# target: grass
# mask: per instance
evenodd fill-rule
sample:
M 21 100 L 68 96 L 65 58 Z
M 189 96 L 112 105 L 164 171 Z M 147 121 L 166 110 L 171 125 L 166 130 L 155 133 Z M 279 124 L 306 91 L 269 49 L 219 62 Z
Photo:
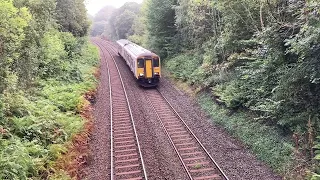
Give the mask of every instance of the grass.
M 265 125 L 259 122 L 252 120 L 254 119 L 244 112 L 237 112 L 230 115 L 230 111 L 216 104 L 211 98 L 209 94 L 201 93 L 197 98 L 200 105 L 204 111 L 208 113 L 211 117 L 212 121 L 222 126 L 230 133 L 234 136 L 241 140 L 259 159 L 267 163 L 271 167 L 279 173 L 285 175 L 291 169 L 294 162 L 294 158 L 293 154 L 294 148 L 289 138 L 285 137 L 281 134 L 281 131 L 274 127 Z
M 214 123 L 222 126 L 233 136 L 241 141 L 255 154 L 257 158 L 269 165 L 272 169 L 286 177 L 291 176 L 294 166 L 295 161 L 294 152 L 294 148 L 291 139 L 283 134 L 280 129 L 272 126 L 268 126 L 255 120 L 248 112 L 238 111 L 234 112 L 231 114 L 229 109 L 219 105 L 214 102 L 209 93 L 199 93 L 198 89 L 195 89 L 186 82 L 176 78 L 169 73 L 168 69 L 164 68 L 165 76 L 169 77 L 176 87 L 184 91 L 196 99 L 201 107 L 211 118 Z
M 82 54 L 74 65 L 79 68 L 81 76 L 81 80 L 74 80 L 66 81 L 58 79 L 49 79 L 40 81 L 36 91 L 30 94 L 14 89 L 5 93 L 0 96 L 0 179 L 72 179 L 64 169 L 57 168 L 56 161 L 64 155 L 68 153 L 70 145 L 75 137 L 83 131 L 86 121 L 81 115 L 83 108 L 87 107 L 88 103 L 83 97 L 86 92 L 95 90 L 97 82 L 94 74 L 98 60 L 98 50 L 94 47 L 90 45 L 85 47 Z

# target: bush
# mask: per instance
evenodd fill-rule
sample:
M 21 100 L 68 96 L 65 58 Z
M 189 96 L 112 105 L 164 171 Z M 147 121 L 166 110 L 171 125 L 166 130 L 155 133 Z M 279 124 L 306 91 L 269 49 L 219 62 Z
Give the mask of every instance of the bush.
M 290 141 L 290 137 L 283 137 L 281 130 L 274 127 L 268 126 L 258 122 L 254 121 L 254 119 L 246 114 L 241 112 L 231 115 L 230 111 L 216 104 L 210 99 L 210 95 L 206 94 L 202 94 L 198 97 L 198 101 L 203 109 L 211 116 L 213 121 L 221 125 L 226 128 L 229 132 L 238 138 L 243 142 L 256 154 L 258 158 L 262 160 L 276 170 L 281 173 L 287 172 L 291 168 L 294 161 L 293 152 L 294 148 Z
M 82 40 L 78 40 L 73 42 L 69 41 L 70 49 L 74 42 L 82 44 L 73 46 L 82 48 L 76 56 L 74 53 L 74 61 L 70 61 L 69 65 L 78 69 L 81 79 L 70 79 L 65 81 L 59 77 L 41 80 L 35 94 L 31 89 L 28 93 L 17 90 L 13 86 L 0 96 L 0 179 L 26 179 L 31 178 L 42 179 L 69 178 L 63 171 L 55 170 L 54 161 L 66 152 L 66 145 L 74 135 L 80 132 L 83 128 L 84 122 L 79 113 L 83 109 L 79 109 L 83 104 L 83 96 L 86 92 L 94 89 L 96 85 L 96 81 L 93 72 L 94 67 L 97 63 L 98 57 L 98 53 L 97 49 Z M 61 71 L 61 73 L 66 75 L 69 73 Z M 57 171 L 56 176 L 51 173 Z
M 192 78 L 192 75 L 193 73 L 201 63 L 201 59 L 196 56 L 189 54 L 182 54 L 166 61 L 165 65 L 175 78 L 181 79 L 185 81 L 186 81 Z M 189 81 L 188 81 L 188 82 L 192 83 Z

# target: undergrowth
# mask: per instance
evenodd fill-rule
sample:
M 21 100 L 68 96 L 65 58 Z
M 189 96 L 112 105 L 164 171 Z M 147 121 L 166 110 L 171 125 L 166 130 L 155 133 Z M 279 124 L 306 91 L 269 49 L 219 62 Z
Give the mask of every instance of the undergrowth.
M 248 146 L 259 159 L 265 162 L 275 170 L 280 173 L 283 174 L 287 172 L 292 168 L 294 146 L 290 143 L 290 139 L 285 137 L 280 130 L 274 127 L 265 125 L 265 124 L 256 121 L 252 121 L 253 117 L 244 112 L 237 112 L 232 114 L 229 110 L 216 104 L 212 99 L 209 94 L 202 93 L 198 97 L 198 101 L 202 108 L 204 110 L 211 116 L 213 121 L 218 124 L 222 126 L 230 133 L 241 140 L 246 146 Z
M 61 77 L 52 78 L 44 80 L 39 80 L 38 84 L 34 89 L 29 92 L 20 91 L 17 87 L 13 87 L 4 92 L 0 99 L 0 179 L 70 179 L 67 173 L 62 170 L 56 168 L 55 161 L 68 151 L 67 144 L 72 140 L 73 136 L 81 131 L 85 122 L 79 114 L 85 100 L 82 96 L 87 92 L 95 89 L 96 85 L 96 80 L 93 74 L 98 60 L 98 53 L 97 49 L 88 43 L 84 43 L 81 53 L 74 57 L 74 61 L 71 65 L 77 70 L 73 72 L 71 76 L 78 76 L 74 78 L 65 79 Z

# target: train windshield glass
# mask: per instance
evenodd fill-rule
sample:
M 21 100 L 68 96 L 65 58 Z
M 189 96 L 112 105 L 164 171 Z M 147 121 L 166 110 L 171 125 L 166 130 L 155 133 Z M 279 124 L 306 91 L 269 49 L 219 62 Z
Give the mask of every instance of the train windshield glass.
M 155 58 L 154 57 L 153 62 L 154 67 L 159 67 L 159 59 L 157 58 Z
M 144 59 L 138 59 L 138 68 L 144 68 Z

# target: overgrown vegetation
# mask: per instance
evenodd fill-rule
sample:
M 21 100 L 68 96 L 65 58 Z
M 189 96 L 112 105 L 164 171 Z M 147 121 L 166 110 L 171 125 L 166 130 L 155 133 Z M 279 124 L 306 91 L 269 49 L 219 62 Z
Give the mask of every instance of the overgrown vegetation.
M 95 79 L 93 74 L 98 58 L 98 53 L 95 47 L 89 45 L 86 35 L 88 27 L 85 8 L 82 0 L 68 0 L 67 4 L 73 8 L 64 9 L 65 1 L 45 0 L 0 0 L 0 102 L 0 179 L 41 179 L 70 178 L 65 171 L 55 168 L 55 161 L 63 154 L 67 152 L 66 143 L 83 128 L 84 120 L 80 117 L 81 105 L 86 102 L 82 97 L 84 93 L 95 88 Z
M 282 131 L 276 127 L 272 127 L 262 124 L 258 122 L 252 122 L 248 123 L 248 120 L 253 119 L 255 116 L 250 116 L 244 112 L 232 113 L 228 110 L 214 103 L 208 94 L 201 94 L 199 97 L 199 102 L 204 110 L 212 117 L 213 121 L 221 125 L 227 129 L 230 133 L 238 137 L 245 145 L 249 146 L 252 151 L 256 154 L 258 158 L 268 163 L 271 167 L 279 172 L 287 173 L 292 167 L 292 161 L 293 157 L 292 152 L 294 148 L 290 142 L 290 138 L 282 135 Z
M 314 162 L 314 167 L 320 167 L 313 159 L 318 152 L 315 137 L 319 136 L 320 130 L 319 118 L 320 96 L 320 15 L 320 3 L 315 0 L 291 0 L 275 1 L 263 0 L 259 1 L 251 0 L 218 0 L 214 1 L 206 0 L 168 0 L 159 2 L 155 0 L 145 0 L 142 5 L 131 29 L 125 33 L 126 37 L 152 50 L 161 55 L 166 67 L 175 78 L 182 80 L 199 90 L 208 91 L 218 101 L 234 112 L 243 110 L 256 116 L 243 121 L 249 126 L 258 123 L 263 127 L 280 128 L 286 136 L 293 136 L 292 140 L 286 140 L 285 144 L 274 148 L 258 143 L 261 149 L 269 148 L 262 152 L 257 152 L 259 157 L 274 151 L 282 152 L 282 147 L 287 145 L 296 147 L 292 154 L 301 154 L 307 163 Z M 292 164 L 291 155 L 286 152 L 282 160 L 278 162 L 277 157 L 265 159 L 271 166 L 283 173 L 280 167 L 287 161 Z M 246 142 L 254 151 L 255 142 Z M 232 117 L 224 120 L 227 127 L 228 121 L 233 122 Z M 310 169 L 318 173 L 317 168 Z M 240 138 L 242 133 L 236 133 Z M 314 173 L 314 178 L 319 176 Z

